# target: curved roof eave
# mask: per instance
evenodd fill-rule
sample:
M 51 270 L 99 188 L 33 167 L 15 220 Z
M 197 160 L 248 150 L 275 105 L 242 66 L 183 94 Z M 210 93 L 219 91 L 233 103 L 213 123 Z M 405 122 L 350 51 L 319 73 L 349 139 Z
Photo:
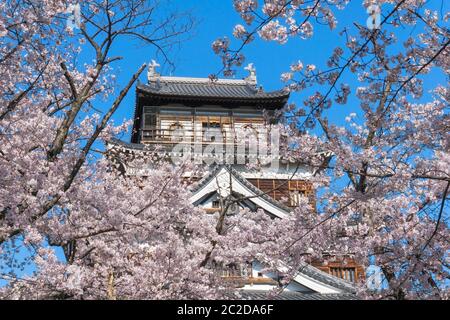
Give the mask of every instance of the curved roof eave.
M 282 104 L 286 103 L 290 95 L 289 91 L 283 90 L 268 92 L 263 92 L 256 90 L 247 89 L 243 90 L 243 86 L 236 86 L 235 90 L 230 88 L 230 86 L 203 86 L 201 91 L 196 88 L 186 88 L 182 91 L 173 89 L 173 91 L 157 89 L 150 86 L 141 84 L 136 87 L 138 92 L 149 95 L 149 98 L 182 100 L 193 101 L 232 101 L 250 103 L 275 103 Z M 210 90 L 213 89 L 220 89 L 221 90 Z

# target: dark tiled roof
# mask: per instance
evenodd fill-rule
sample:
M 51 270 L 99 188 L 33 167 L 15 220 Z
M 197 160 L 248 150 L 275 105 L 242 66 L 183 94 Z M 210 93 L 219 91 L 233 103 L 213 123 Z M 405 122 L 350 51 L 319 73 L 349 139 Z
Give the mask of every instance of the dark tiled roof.
M 355 288 L 352 283 L 322 271 L 310 265 L 304 265 L 299 271 L 303 274 L 317 280 L 322 283 L 327 284 L 333 287 L 343 290 L 344 292 L 353 293 L 355 292 Z
M 276 100 L 287 101 L 289 96 L 289 92 L 282 90 L 266 92 L 261 88 L 256 87 L 242 80 L 219 80 L 215 82 L 208 79 L 188 78 L 162 77 L 157 81 L 153 81 L 148 84 L 140 84 L 137 88 L 143 92 L 156 96 L 163 97 L 178 97 L 200 99 L 206 98 L 210 99 L 227 100 Z
M 229 296 L 234 299 L 253 300 L 357 300 L 356 295 L 347 293 L 337 294 L 306 293 L 289 291 L 284 291 L 278 295 L 270 296 L 268 291 L 258 290 L 240 290 L 237 297 L 235 294 L 230 294 Z

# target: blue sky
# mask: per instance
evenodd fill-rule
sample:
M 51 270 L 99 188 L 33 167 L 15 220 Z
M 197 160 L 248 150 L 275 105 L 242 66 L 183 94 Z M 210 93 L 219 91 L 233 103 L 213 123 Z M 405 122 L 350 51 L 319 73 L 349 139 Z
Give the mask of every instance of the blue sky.
M 305 65 L 310 63 L 326 68 L 326 61 L 336 46 L 342 44 L 342 40 L 339 34 L 345 26 L 352 26 L 352 21 L 364 25 L 368 16 L 365 9 L 362 5 L 362 1 L 353 0 L 344 11 L 337 11 L 338 27 L 332 31 L 326 26 L 315 25 L 315 32 L 313 37 L 307 40 L 295 39 L 290 39 L 286 45 L 280 45 L 275 42 L 269 42 L 258 39 L 244 49 L 247 59 L 245 63 L 253 62 L 257 70 L 258 83 L 263 86 L 265 90 L 276 90 L 282 88 L 283 84 L 280 79 L 280 74 L 289 70 L 289 65 L 300 59 Z M 164 75 L 200 77 L 206 77 L 210 74 L 218 72 L 222 67 L 220 58 L 214 54 L 211 48 L 212 42 L 219 37 L 227 36 L 231 39 L 233 27 L 238 23 L 244 24 L 241 18 L 233 9 L 232 0 L 172 0 L 172 7 L 181 10 L 190 10 L 197 20 L 198 24 L 189 40 L 182 43 L 180 48 L 173 50 L 169 53 L 175 63 L 176 69 L 171 73 L 168 67 L 163 65 L 160 69 L 160 73 Z M 117 76 L 119 89 L 125 85 L 131 76 L 143 62 L 148 62 L 155 57 L 155 50 L 150 46 L 140 46 L 123 40 L 115 46 L 115 53 L 123 56 L 125 60 L 118 62 L 114 66 Z M 330 120 L 338 124 L 344 124 L 344 119 L 349 113 L 354 112 L 358 113 L 358 101 L 352 93 L 349 98 L 349 103 L 344 106 L 338 105 L 327 112 Z M 134 104 L 134 89 L 128 95 L 114 117 L 115 121 L 120 122 L 124 119 L 132 119 Z M 441 11 L 446 12 L 449 5 L 437 0 L 428 1 L 427 7 Z M 445 84 L 445 78 L 439 74 L 431 76 L 430 86 L 438 82 Z M 308 92 L 291 94 L 291 101 L 301 104 L 301 100 Z M 244 78 L 248 73 L 242 68 L 236 73 L 236 78 Z M 386 13 L 392 8 L 388 5 L 384 5 L 381 13 Z M 146 73 L 140 77 L 141 82 L 146 82 Z M 122 139 L 129 140 L 129 135 L 125 135 Z M 355 80 L 350 80 L 351 84 L 355 84 Z M 236 40 L 235 47 L 239 44 Z
M 253 62 L 257 70 L 258 83 L 263 86 L 265 90 L 276 90 L 282 88 L 283 84 L 280 79 L 280 74 L 288 70 L 290 64 L 300 59 L 305 65 L 310 63 L 324 66 L 333 49 L 341 43 L 338 33 L 347 25 L 354 21 L 364 25 L 367 18 L 366 12 L 360 1 L 354 0 L 344 11 L 338 12 L 338 26 L 332 33 L 327 26 L 316 26 L 313 38 L 308 40 L 290 39 L 286 45 L 280 45 L 274 42 L 268 42 L 258 39 L 244 50 L 247 58 L 246 63 Z M 220 70 L 222 65 L 219 57 L 214 54 L 211 48 L 212 42 L 219 37 L 227 36 L 232 39 L 232 28 L 238 23 L 243 24 L 242 20 L 233 8 L 232 0 L 173 0 L 172 6 L 181 10 L 190 10 L 199 22 L 194 30 L 190 40 L 183 42 L 180 48 L 169 52 L 176 66 L 175 70 L 171 75 L 176 76 L 205 77 Z M 132 75 L 143 63 L 147 63 L 155 57 L 155 49 L 149 46 L 142 46 L 123 40 L 115 44 L 113 54 L 121 55 L 125 58 L 113 65 L 118 81 L 116 95 L 126 84 Z M 134 103 L 135 96 L 133 87 L 112 119 L 117 123 L 133 117 Z M 329 116 L 334 123 L 342 124 L 344 119 L 348 114 L 357 110 L 358 102 L 354 97 L 350 97 L 348 105 L 343 106 L 339 105 L 331 110 Z M 443 12 L 448 11 L 448 3 L 435 0 L 429 2 L 429 7 L 440 10 L 441 2 L 444 7 Z M 429 78 L 429 84 L 435 85 L 438 81 L 445 86 L 445 78 L 437 74 Z M 304 94 L 296 93 L 291 95 L 291 102 L 300 102 Z M 98 109 L 107 110 L 111 104 L 110 100 L 97 105 Z M 237 72 L 236 78 L 246 77 L 247 72 L 242 69 Z M 164 75 L 170 75 L 167 67 L 162 66 L 160 72 Z M 146 82 L 146 71 L 140 78 L 141 82 Z M 120 138 L 129 142 L 129 134 Z M 382 7 L 384 12 L 390 8 Z M 5 284 L 0 279 L 0 285 Z M 32 268 L 27 268 L 28 273 Z
M 191 10 L 193 14 L 198 20 L 198 24 L 191 39 L 184 42 L 179 49 L 173 50 L 170 54 L 175 62 L 176 69 L 171 75 L 176 76 L 206 77 L 210 74 L 218 72 L 222 66 L 220 58 L 214 54 L 211 48 L 212 42 L 219 37 L 227 36 L 231 39 L 233 27 L 238 23 L 243 24 L 242 18 L 233 10 L 232 0 L 179 0 L 174 2 L 174 6 L 184 10 Z M 327 60 L 339 38 L 338 33 L 343 28 L 340 26 L 330 34 L 328 26 L 319 26 L 313 38 L 308 40 L 290 39 L 286 45 L 280 45 L 274 42 L 269 42 L 258 39 L 244 50 L 247 59 L 244 65 L 252 61 L 257 69 L 258 83 L 263 86 L 265 90 L 276 90 L 282 88 L 284 84 L 280 81 L 280 74 L 289 70 L 289 65 L 300 59 L 306 64 L 313 63 L 319 65 Z M 117 52 L 124 56 L 124 60 L 115 65 L 120 85 L 124 85 L 132 74 L 142 63 L 150 61 L 156 55 L 153 47 L 140 47 L 121 42 Z M 338 13 L 344 21 L 352 17 L 363 25 L 368 17 L 365 10 L 358 0 L 357 5 L 353 5 L 349 9 Z M 118 121 L 132 117 L 134 102 L 134 95 L 131 91 L 114 117 Z M 244 78 L 248 73 L 242 68 L 236 73 L 236 78 Z M 163 75 L 170 75 L 168 68 L 163 66 L 160 71 Z M 294 94 L 291 100 L 296 101 L 298 95 Z M 146 81 L 144 73 L 141 77 L 142 82 Z M 129 139 L 128 135 L 123 139 Z M 239 44 L 236 40 L 235 45 Z

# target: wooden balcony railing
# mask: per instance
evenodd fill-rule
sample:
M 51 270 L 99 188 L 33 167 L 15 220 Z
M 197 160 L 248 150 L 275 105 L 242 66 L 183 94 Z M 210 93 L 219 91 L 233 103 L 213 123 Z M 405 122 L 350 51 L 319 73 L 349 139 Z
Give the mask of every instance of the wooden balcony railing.
M 188 143 L 192 143 L 215 144 L 213 143 L 222 144 L 233 144 L 242 143 L 242 137 L 250 143 L 256 143 L 265 136 L 261 134 L 256 135 L 247 130 L 245 135 L 236 134 L 232 131 L 228 129 L 224 130 L 198 130 L 176 129 L 145 128 L 141 132 L 141 142 L 144 143 L 171 144 L 177 144 L 181 142 Z

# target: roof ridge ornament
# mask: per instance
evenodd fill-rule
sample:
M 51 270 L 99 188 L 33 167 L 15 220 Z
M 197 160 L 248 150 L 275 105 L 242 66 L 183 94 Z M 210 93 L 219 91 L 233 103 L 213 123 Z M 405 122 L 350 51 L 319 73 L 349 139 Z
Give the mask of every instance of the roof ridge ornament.
M 147 75 L 148 81 L 149 82 L 153 81 L 160 77 L 160 74 L 156 72 L 156 68 L 161 66 L 155 61 L 157 60 L 152 59 L 151 62 L 148 67 L 148 71 Z
M 249 74 L 244 80 L 248 83 L 256 86 L 257 82 L 256 73 L 256 68 L 255 68 L 253 63 L 249 63 L 244 69 L 248 71 L 249 73 Z

